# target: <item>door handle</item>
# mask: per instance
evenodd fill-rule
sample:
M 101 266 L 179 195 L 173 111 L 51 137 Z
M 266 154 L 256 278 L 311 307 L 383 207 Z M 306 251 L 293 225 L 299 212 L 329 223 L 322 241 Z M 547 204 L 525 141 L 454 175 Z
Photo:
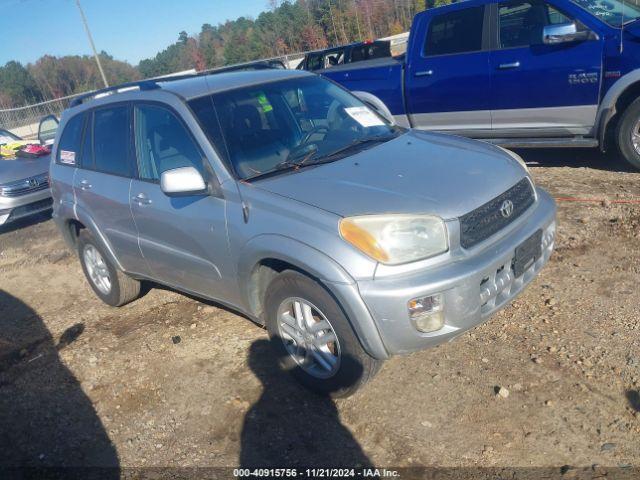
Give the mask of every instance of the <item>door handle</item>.
M 141 206 L 146 205 L 148 205 L 152 203 L 151 199 L 150 199 L 143 193 L 139 193 L 139 194 L 131 198 L 136 203 Z
M 92 186 L 87 180 L 82 180 L 80 183 L 80 189 L 84 191 L 89 190 L 93 187 Z
M 414 76 L 419 77 L 428 76 L 432 76 L 434 72 L 432 71 L 434 70 L 428 70 L 424 71 L 420 71 L 415 73 Z
M 515 61 L 515 62 L 500 64 L 497 68 L 501 70 L 512 69 L 520 67 L 520 63 L 519 61 Z

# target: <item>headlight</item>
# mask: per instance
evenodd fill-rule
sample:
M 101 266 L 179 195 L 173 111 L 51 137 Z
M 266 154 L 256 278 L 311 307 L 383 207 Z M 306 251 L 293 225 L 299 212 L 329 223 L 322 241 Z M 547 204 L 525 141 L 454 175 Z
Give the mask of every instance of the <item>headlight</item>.
M 512 151 L 502 147 L 498 146 L 498 148 L 499 148 L 509 155 L 509 156 L 515 160 L 524 168 L 527 173 L 529 173 L 529 170 L 527 166 L 525 161 L 523 160 L 521 156 Z
M 340 221 L 340 233 L 343 238 L 364 253 L 378 261 L 385 264 L 393 265 L 415 261 L 446 252 L 448 248 L 448 242 L 446 228 L 443 220 L 437 216 L 427 215 L 393 215 L 370 215 L 346 218 Z

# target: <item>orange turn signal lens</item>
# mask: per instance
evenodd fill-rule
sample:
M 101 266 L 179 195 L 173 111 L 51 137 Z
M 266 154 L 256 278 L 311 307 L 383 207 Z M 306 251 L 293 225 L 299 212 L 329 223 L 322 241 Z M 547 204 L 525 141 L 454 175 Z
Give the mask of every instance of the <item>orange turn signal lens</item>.
M 340 223 L 339 229 L 342 237 L 348 242 L 364 253 L 378 261 L 383 262 L 389 261 L 389 256 L 382 248 L 371 234 L 357 225 L 349 219 L 343 219 Z

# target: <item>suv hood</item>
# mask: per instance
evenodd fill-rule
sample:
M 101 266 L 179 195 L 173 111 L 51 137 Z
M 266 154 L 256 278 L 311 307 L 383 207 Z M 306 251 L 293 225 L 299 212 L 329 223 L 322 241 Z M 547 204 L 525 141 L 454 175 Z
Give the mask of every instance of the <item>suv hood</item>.
M 522 166 L 505 152 L 494 146 L 481 142 L 448 135 L 412 131 L 388 142 L 331 163 L 307 167 L 301 170 L 255 181 L 254 186 L 343 216 L 389 213 L 418 213 L 435 214 L 447 219 L 458 217 L 482 205 L 507 190 L 527 175 Z
M 0 159 L 0 184 L 8 183 L 21 180 L 48 172 L 49 171 L 50 155 L 46 155 L 38 158 L 32 159 L 20 158 L 20 157 L 9 159 Z

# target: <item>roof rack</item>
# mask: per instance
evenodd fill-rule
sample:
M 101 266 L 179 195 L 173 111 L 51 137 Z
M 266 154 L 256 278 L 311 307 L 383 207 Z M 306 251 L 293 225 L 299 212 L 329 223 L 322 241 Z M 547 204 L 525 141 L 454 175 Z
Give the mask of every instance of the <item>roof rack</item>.
M 116 93 L 122 93 L 128 91 L 135 90 L 146 91 L 160 88 L 160 83 L 165 82 L 169 82 L 208 75 L 238 71 L 249 70 L 282 69 L 287 69 L 282 60 L 272 59 L 267 60 L 262 60 L 205 70 L 198 72 L 172 76 L 158 77 L 137 81 L 120 84 L 86 93 L 75 98 L 69 103 L 69 108 L 81 105 L 85 100 L 101 98 Z
M 143 90 L 152 90 L 160 87 L 154 80 L 143 80 L 139 81 L 129 82 L 89 92 L 74 98 L 69 104 L 69 108 L 81 105 L 85 100 L 103 97 L 114 93 L 118 93 L 136 89 Z

